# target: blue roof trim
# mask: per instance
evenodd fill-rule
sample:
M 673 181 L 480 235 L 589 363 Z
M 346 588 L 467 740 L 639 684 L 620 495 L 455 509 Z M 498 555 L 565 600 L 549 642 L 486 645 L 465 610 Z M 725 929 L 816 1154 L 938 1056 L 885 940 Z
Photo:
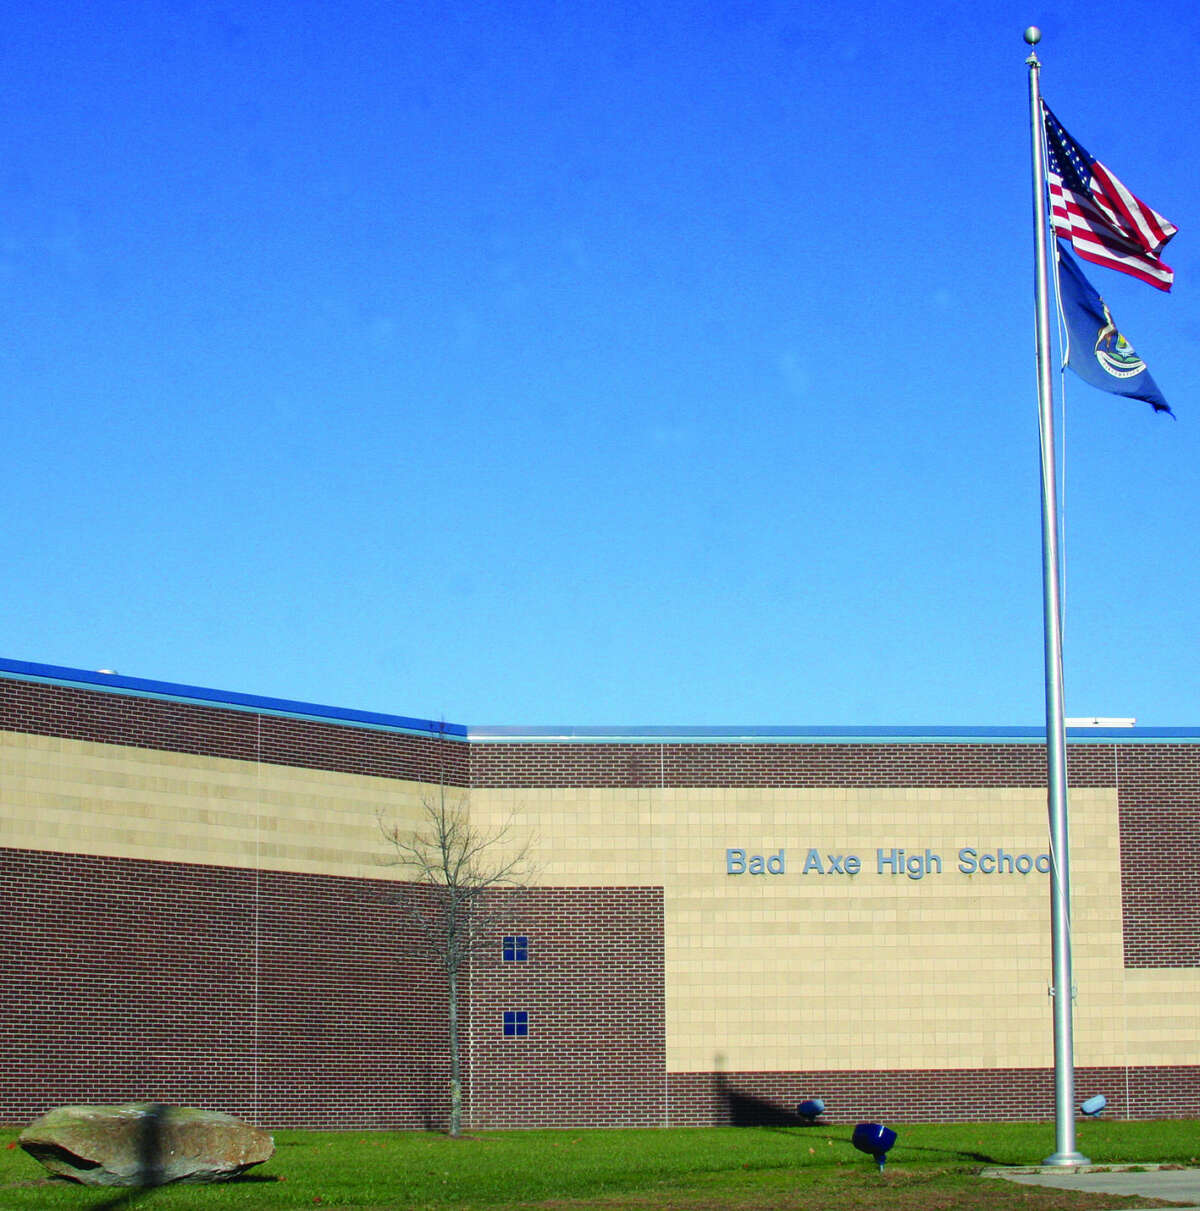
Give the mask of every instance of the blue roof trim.
M 1045 728 L 1033 726 L 742 726 L 657 726 L 647 727 L 515 726 L 468 726 L 467 739 L 478 742 L 523 743 L 884 743 L 1044 743 Z M 1067 743 L 1124 742 L 1200 743 L 1200 728 L 1115 727 L 1079 727 L 1067 729 Z
M 511 743 L 913 743 L 1041 743 L 1045 728 L 1024 726 L 659 726 L 637 727 L 597 726 L 470 726 L 335 707 L 23 661 L 0 658 L 0 675 L 57 684 L 93 687 L 110 692 L 179 701 L 198 701 L 230 709 L 274 714 L 471 741 Z M 1067 728 L 1067 743 L 1200 743 L 1200 728 L 1163 727 Z
M 459 739 L 466 739 L 466 726 L 408 717 L 334 707 L 132 677 L 8 659 L 0 657 L 0 676 L 4 675 L 51 683 L 93 687 L 128 695 L 140 695 L 169 700 L 205 702 L 219 707 L 321 720 Z

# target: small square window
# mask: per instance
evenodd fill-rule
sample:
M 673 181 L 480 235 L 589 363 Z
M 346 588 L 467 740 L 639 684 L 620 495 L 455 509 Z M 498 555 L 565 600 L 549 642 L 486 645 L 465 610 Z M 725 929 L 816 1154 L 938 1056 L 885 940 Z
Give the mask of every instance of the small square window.
M 504 962 L 528 962 L 528 937 L 523 935 L 508 935 L 503 938 L 502 958 Z
M 504 1021 L 503 1032 L 505 1037 L 526 1037 L 528 1033 L 528 1011 L 504 1011 Z

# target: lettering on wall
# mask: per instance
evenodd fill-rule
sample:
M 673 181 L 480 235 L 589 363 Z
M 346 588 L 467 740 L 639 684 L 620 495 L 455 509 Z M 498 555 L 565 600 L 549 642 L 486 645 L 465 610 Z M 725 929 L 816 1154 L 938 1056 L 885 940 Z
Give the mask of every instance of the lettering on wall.
M 915 882 L 931 875 L 941 875 L 948 869 L 965 875 L 1004 876 L 1025 876 L 1050 873 L 1051 859 L 1048 853 L 1015 852 L 999 847 L 964 846 L 958 850 L 952 865 L 947 868 L 942 855 L 928 848 L 912 849 L 893 846 L 876 848 L 874 863 L 866 866 L 880 876 L 904 877 Z M 815 848 L 793 852 L 790 860 L 786 848 L 760 852 L 739 848 L 726 848 L 725 853 L 725 873 L 730 876 L 783 876 L 790 873 L 805 877 L 833 877 L 858 875 L 864 868 L 862 858 L 856 853 L 831 852 Z

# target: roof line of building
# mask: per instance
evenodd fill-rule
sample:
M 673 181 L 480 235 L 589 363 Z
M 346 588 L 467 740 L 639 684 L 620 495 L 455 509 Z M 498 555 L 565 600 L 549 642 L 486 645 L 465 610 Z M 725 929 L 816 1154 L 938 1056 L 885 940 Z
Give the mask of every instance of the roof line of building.
M 367 711 L 356 710 L 126 676 L 114 672 L 83 670 L 9 659 L 0 657 L 0 676 L 75 687 L 96 688 L 113 693 L 183 702 L 199 702 L 229 709 L 288 716 L 463 740 L 468 732 L 463 725 Z
M 471 726 L 375 712 L 363 711 L 126 676 L 114 672 L 77 669 L 0 657 L 0 676 L 172 701 L 203 703 L 221 708 L 293 717 L 484 743 L 849 743 L 1039 743 L 1045 736 L 1044 728 L 1035 726 L 856 726 L 852 725 L 778 726 Z M 1200 743 L 1200 728 L 1087 726 L 1068 728 L 1068 742 L 1135 742 Z
M 891 725 L 881 726 L 821 725 L 817 726 L 752 726 L 556 727 L 468 726 L 467 740 L 479 743 L 761 743 L 935 743 L 967 744 L 1042 743 L 1045 737 L 1044 726 L 962 726 L 940 725 L 912 726 Z M 1112 727 L 1068 727 L 1068 743 L 1121 742 L 1200 743 L 1200 728 Z

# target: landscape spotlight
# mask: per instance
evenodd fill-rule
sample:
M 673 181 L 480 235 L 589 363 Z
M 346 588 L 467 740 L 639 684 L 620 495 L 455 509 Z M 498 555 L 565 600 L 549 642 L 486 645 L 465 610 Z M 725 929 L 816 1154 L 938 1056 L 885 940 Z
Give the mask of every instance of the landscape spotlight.
M 1098 1094 L 1084 1101 L 1080 1107 L 1081 1114 L 1091 1117 L 1097 1117 L 1105 1108 L 1107 1104 L 1107 1098 L 1102 1094 Z
M 811 1123 L 825 1111 L 825 1103 L 820 1098 L 803 1101 L 798 1107 L 796 1112 L 799 1117 Z
M 896 1142 L 897 1136 L 895 1131 L 876 1123 L 860 1123 L 855 1127 L 852 1137 L 852 1143 L 855 1148 L 874 1157 L 882 1174 L 887 1153 Z

